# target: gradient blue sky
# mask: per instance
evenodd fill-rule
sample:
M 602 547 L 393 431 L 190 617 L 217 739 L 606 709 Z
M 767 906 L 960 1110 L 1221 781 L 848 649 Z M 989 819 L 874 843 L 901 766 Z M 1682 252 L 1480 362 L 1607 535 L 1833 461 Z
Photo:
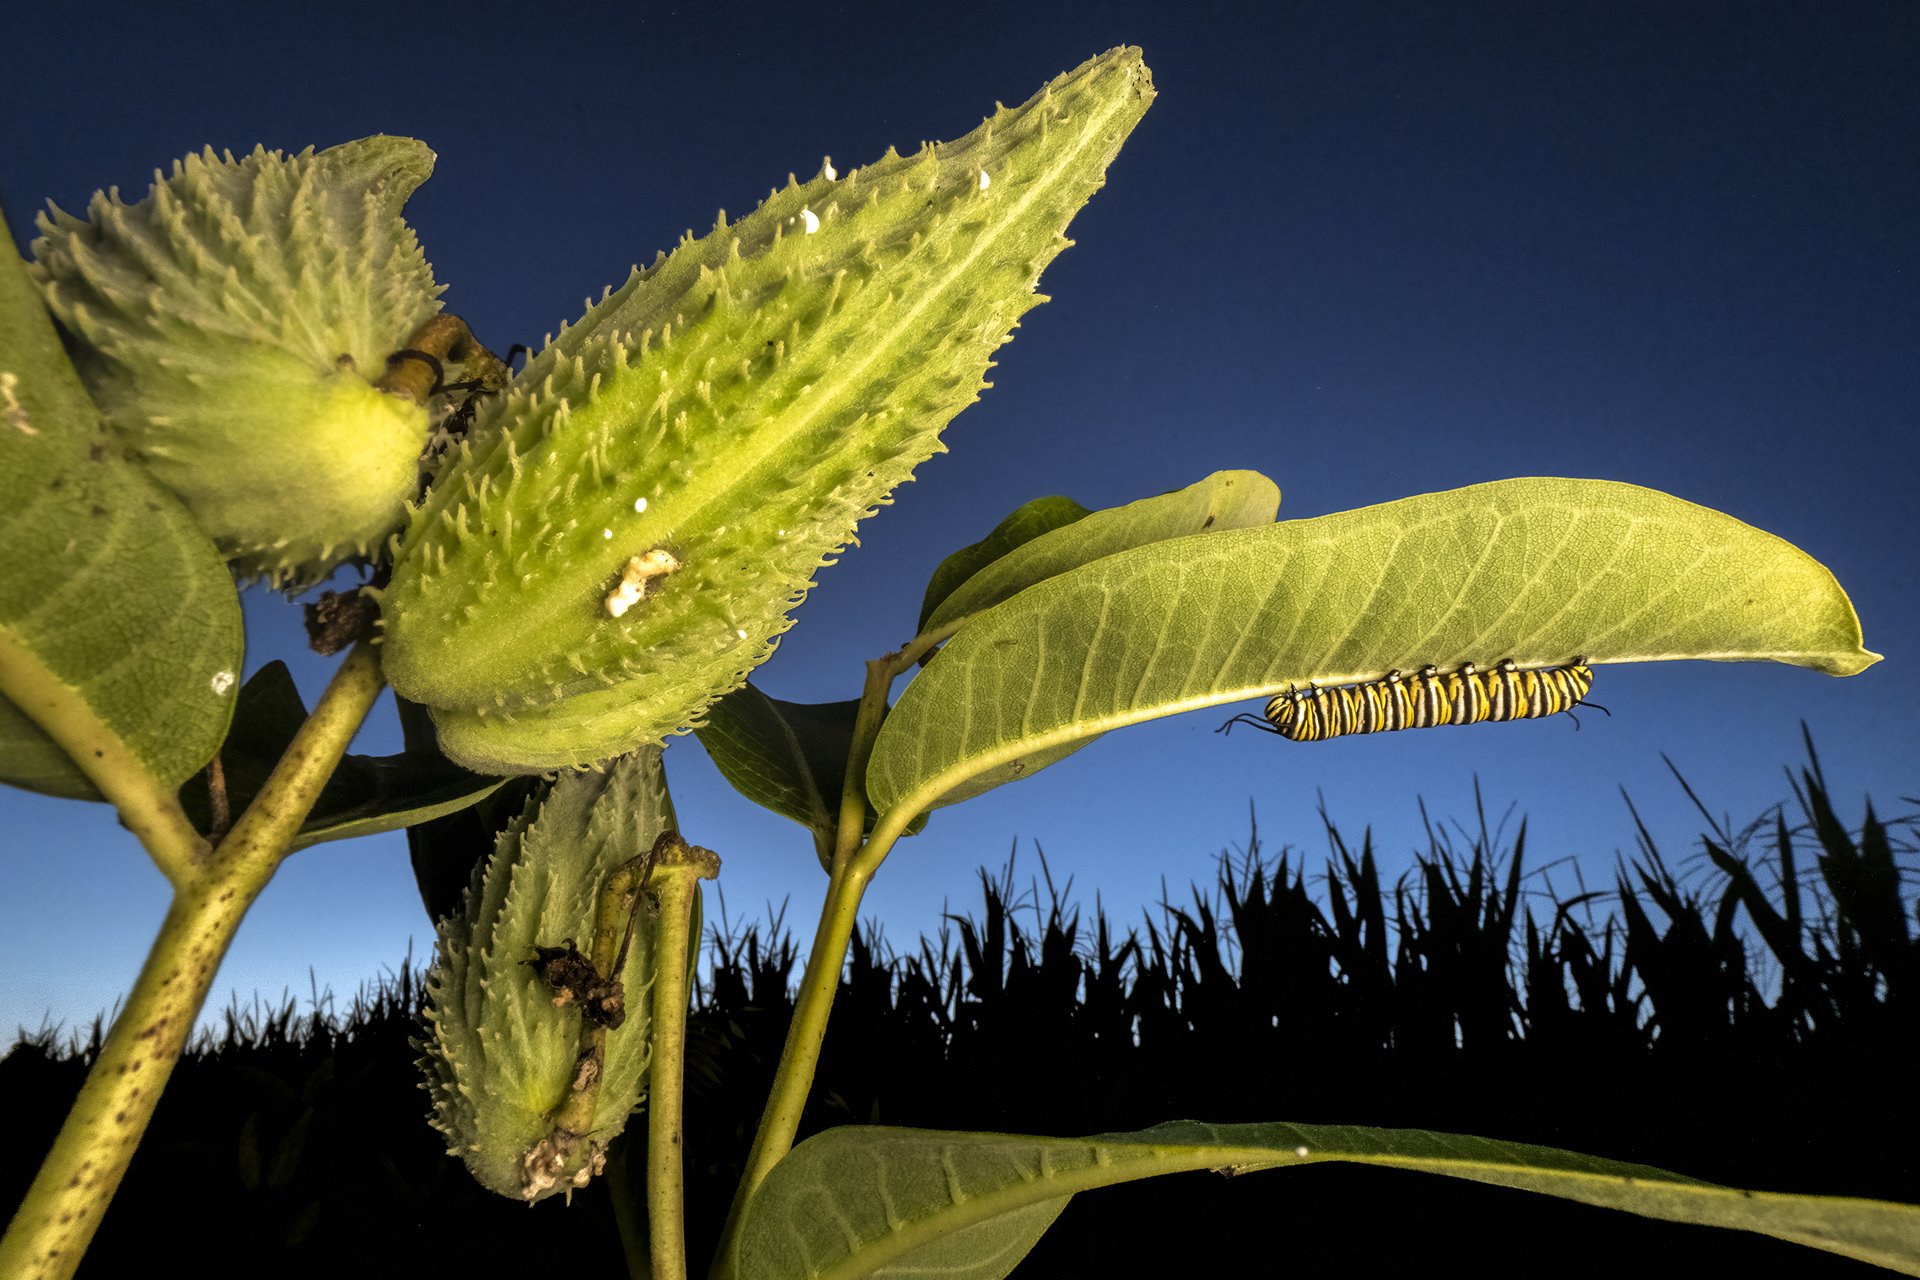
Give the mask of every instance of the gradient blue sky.
M 440 159 L 408 211 L 455 311 L 497 350 L 539 338 L 721 206 L 737 216 L 787 177 L 966 132 L 989 110 L 1115 43 L 1142 45 L 1161 93 L 1043 284 L 1055 301 L 1028 316 L 981 402 L 816 590 L 759 683 L 776 697 L 821 701 L 856 696 L 864 660 L 907 639 L 931 568 L 1027 498 L 1062 492 L 1096 508 L 1162 491 L 1230 466 L 1264 470 L 1284 489 L 1283 518 L 1309 516 L 1510 475 L 1586 475 L 1658 487 L 1791 539 L 1837 573 L 1886 662 L 1851 680 L 1773 665 L 1664 664 L 1599 670 L 1604 716 L 1300 746 L 1256 735 L 1216 736 L 1217 710 L 1113 735 L 1051 770 L 949 810 L 895 852 L 866 901 L 899 944 L 978 901 L 974 868 L 1043 846 L 1056 877 L 1120 917 L 1214 874 L 1213 854 L 1245 841 L 1250 800 L 1267 841 L 1323 851 L 1315 797 L 1351 835 L 1370 823 L 1391 871 L 1423 843 L 1418 807 L 1470 819 L 1476 775 L 1495 814 L 1513 804 L 1530 819 L 1531 865 L 1605 884 L 1633 837 L 1623 787 L 1676 855 L 1700 826 L 1660 759 L 1667 752 L 1713 809 L 1742 823 L 1782 797 L 1808 721 L 1850 822 L 1870 792 L 1884 815 L 1919 793 L 1915 487 L 1920 461 L 1920 9 L 1910 4 L 1608 3 L 1581 4 L 1181 5 L 683 6 L 240 7 L 88 6 L 9 38 L 0 59 L 0 194 L 18 237 L 47 198 L 76 210 L 99 185 L 143 192 L 154 169 L 193 149 L 322 146 L 381 131 L 424 138 Z M 0 1029 L 87 1021 L 131 981 L 165 904 L 163 880 L 104 808 L 7 791 L 0 801 Z M 245 922 L 212 999 L 353 987 L 431 945 L 400 835 L 319 846 L 292 858 Z M 782 901 L 805 941 L 824 886 L 806 832 L 737 798 L 690 738 L 668 751 L 670 777 L 688 836 L 721 852 L 729 913 L 751 917 Z M 287 656 L 311 699 L 329 666 L 301 653 L 296 609 L 250 593 L 248 669 Z M 360 749 L 398 749 L 385 705 Z

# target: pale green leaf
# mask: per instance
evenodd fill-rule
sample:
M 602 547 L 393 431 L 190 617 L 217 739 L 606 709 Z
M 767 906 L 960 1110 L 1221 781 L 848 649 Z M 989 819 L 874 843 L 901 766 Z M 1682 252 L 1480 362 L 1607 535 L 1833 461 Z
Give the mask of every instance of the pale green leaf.
M 935 570 L 928 581 L 916 631 L 926 631 L 928 620 L 953 591 L 982 570 L 1010 552 L 1035 538 L 1072 523 L 1090 514 L 1089 509 L 1068 497 L 1055 495 L 1034 499 L 1021 505 L 1006 517 L 984 538 L 948 555 Z
M 747 1209 L 738 1255 L 737 1280 L 839 1280 L 936 1272 L 969 1280 L 995 1280 L 1011 1271 L 1074 1193 L 1157 1175 L 1206 1169 L 1232 1174 L 1334 1161 L 1403 1168 L 1525 1190 L 1665 1220 L 1752 1231 L 1920 1276 L 1920 1207 L 1859 1199 L 1755 1192 L 1718 1186 L 1656 1169 L 1544 1147 L 1426 1131 L 1277 1123 L 1218 1125 L 1181 1120 L 1140 1131 L 1072 1139 L 852 1126 L 827 1131 L 804 1142 L 776 1167 Z
M 879 733 L 866 781 L 876 809 L 919 812 L 1020 761 L 1035 769 L 1100 733 L 1144 720 L 1273 694 L 1310 682 L 1340 685 L 1403 671 L 1514 659 L 1522 667 L 1667 660 L 1780 661 L 1847 676 L 1878 660 L 1862 648 L 1859 620 L 1832 574 L 1796 547 L 1728 516 L 1643 487 L 1587 479 L 1518 479 L 1434 494 L 1318 518 L 1195 536 L 1120 552 L 1040 583 L 971 620 L 909 686 Z
M 1095 513 L 1022 542 L 986 564 L 950 592 L 923 620 L 921 633 L 947 629 L 1037 583 L 1116 552 L 1208 531 L 1271 525 L 1281 498 L 1271 479 L 1253 471 L 1221 471 L 1185 488 Z
M 217 550 L 180 504 L 108 441 L 17 254 L 8 249 L 0 263 L 0 549 L 0 780 L 56 795 L 97 799 L 97 788 L 65 755 L 80 752 L 100 767 L 145 768 L 164 786 L 175 786 L 207 763 L 225 734 L 237 692 L 243 642 L 238 598 Z

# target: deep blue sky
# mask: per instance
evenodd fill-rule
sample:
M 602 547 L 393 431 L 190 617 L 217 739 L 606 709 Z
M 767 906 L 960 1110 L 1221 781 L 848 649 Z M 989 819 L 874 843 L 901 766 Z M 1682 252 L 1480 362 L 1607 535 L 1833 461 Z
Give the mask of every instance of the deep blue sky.
M 1622 787 L 1677 856 L 1700 828 L 1660 758 L 1668 752 L 1712 808 L 1742 823 L 1782 797 L 1808 721 L 1851 821 L 1869 791 L 1886 814 L 1919 793 L 1915 490 L 1920 448 L 1920 9 L 1910 4 L 1608 3 L 1581 5 L 1061 5 L 1036 18 L 1028 6 L 457 6 L 439 22 L 391 8 L 114 6 L 66 11 L 58 36 L 16 29 L 0 57 L 0 192 L 18 237 L 47 198 L 78 210 L 96 186 L 143 192 L 154 169 L 199 146 L 303 148 L 386 131 L 424 138 L 440 160 L 408 210 L 455 310 L 496 350 L 539 339 L 686 229 L 744 212 L 785 177 L 968 131 L 987 111 L 1115 43 L 1142 45 L 1161 94 L 1043 283 L 1054 302 L 1028 316 L 983 399 L 815 592 L 759 683 L 775 696 L 812 701 L 856 696 L 864 660 L 907 639 L 930 569 L 1022 501 L 1053 492 L 1105 507 L 1239 466 L 1273 475 L 1294 518 L 1517 474 L 1591 476 L 1646 484 L 1728 512 L 1797 543 L 1837 573 L 1886 662 L 1849 681 L 1769 664 L 1602 667 L 1594 695 L 1613 715 L 1302 746 L 1254 735 L 1215 737 L 1216 711 L 1117 733 L 1052 770 L 936 816 L 884 869 L 867 904 L 900 944 L 978 901 L 973 869 L 1039 841 L 1057 877 L 1122 918 L 1213 873 L 1212 855 L 1245 840 L 1251 800 L 1265 839 L 1322 851 L 1315 796 L 1352 835 L 1371 823 L 1391 872 L 1422 842 L 1417 807 L 1470 819 L 1476 775 L 1495 814 L 1514 804 L 1531 819 L 1531 863 L 1602 884 L 1633 838 Z M 163 881 L 104 809 L 6 791 L 0 800 L 0 1028 L 87 1020 L 129 983 L 164 907 Z M 398 835 L 318 847 L 293 857 L 248 918 L 214 995 L 350 990 L 431 938 Z M 689 739 L 667 755 L 685 831 L 722 854 L 729 912 L 754 916 L 790 895 L 787 920 L 809 935 L 823 882 L 805 832 L 736 798 Z M 311 698 L 327 666 L 297 653 L 296 610 L 250 597 L 248 668 L 289 655 Z M 387 710 L 365 746 L 394 749 Z

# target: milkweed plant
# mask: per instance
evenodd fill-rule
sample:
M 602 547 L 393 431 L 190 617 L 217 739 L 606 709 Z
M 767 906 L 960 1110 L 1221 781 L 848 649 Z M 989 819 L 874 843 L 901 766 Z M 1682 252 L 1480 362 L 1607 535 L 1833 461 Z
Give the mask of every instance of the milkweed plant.
M 1920 1208 L 1738 1189 L 1558 1150 L 1421 1131 L 1175 1120 L 1141 1131 L 1077 1138 L 845 1126 L 794 1144 L 862 894 L 896 843 L 935 811 L 1044 768 L 1106 732 L 1158 717 L 1265 697 L 1276 730 L 1295 739 L 1551 714 L 1578 703 L 1602 664 L 1691 658 L 1778 661 L 1851 676 L 1876 660 L 1835 577 L 1796 547 L 1732 518 L 1649 488 L 1576 478 L 1506 479 L 1311 519 L 1276 520 L 1279 490 L 1260 473 L 1230 470 L 1106 511 L 1041 497 L 933 568 L 911 642 L 869 662 L 857 700 L 814 707 L 773 700 L 749 684 L 814 580 L 974 400 L 1082 207 L 1156 96 L 1138 49 L 1097 56 L 958 140 L 789 180 L 748 215 L 688 238 L 624 280 L 515 370 L 450 314 L 402 207 L 435 162 L 422 142 L 379 135 L 317 151 L 188 155 L 133 204 L 102 193 L 79 216 L 52 209 L 0 281 L 0 777 L 37 792 L 112 805 L 172 884 L 172 906 L 59 1135 L 0 1245 L 0 1275 L 70 1276 L 132 1156 L 244 912 L 292 849 L 492 805 L 504 819 L 441 926 L 418 1048 L 433 1125 L 484 1187 L 528 1202 L 588 1185 L 625 1125 L 647 1125 L 644 1198 L 653 1275 L 687 1274 L 679 1168 L 684 1026 L 700 884 L 721 866 L 666 793 L 661 748 L 693 732 L 740 793 L 806 827 L 826 878 L 820 917 L 786 1044 L 709 1274 L 749 1280 L 936 1266 L 1004 1276 L 1076 1192 L 1165 1173 L 1355 1161 L 1424 1170 L 1681 1221 L 1756 1231 L 1920 1274 Z M 303 592 L 345 565 L 365 581 L 308 607 L 314 647 L 346 654 L 310 712 L 276 663 L 243 685 L 238 581 Z M 344 751 L 385 684 L 400 699 L 408 750 L 379 761 Z

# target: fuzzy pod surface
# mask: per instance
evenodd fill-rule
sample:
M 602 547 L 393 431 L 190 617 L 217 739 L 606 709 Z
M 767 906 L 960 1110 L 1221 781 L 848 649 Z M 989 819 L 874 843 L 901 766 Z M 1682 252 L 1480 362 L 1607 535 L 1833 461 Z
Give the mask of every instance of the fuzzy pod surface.
M 77 341 L 76 363 L 110 429 L 185 503 L 241 575 L 295 588 L 313 583 L 347 558 L 371 555 L 402 521 L 420 480 L 419 458 L 430 434 L 426 408 L 375 387 L 388 359 L 439 306 L 430 268 L 400 209 L 433 168 L 433 152 L 415 139 L 379 136 L 291 156 L 261 148 L 240 159 L 208 151 L 179 160 L 137 204 L 122 203 L 117 190 L 95 194 L 83 219 L 54 208 L 40 216 L 31 269 L 49 308 Z
M 620 759 L 605 771 L 565 774 L 500 834 L 493 854 L 478 867 L 459 910 L 440 922 L 435 964 L 428 976 L 420 1063 L 432 1103 L 431 1121 L 481 1184 L 502 1195 L 532 1201 L 585 1184 L 641 1099 L 647 1069 L 655 915 L 642 901 L 624 968 L 626 1020 L 605 1035 L 590 1123 L 573 1132 L 561 1129 L 558 1117 L 579 1085 L 583 1019 L 579 1001 L 555 1005 L 555 990 L 528 961 L 570 939 L 590 951 L 601 890 L 610 872 L 648 849 L 675 821 L 657 748 Z
M 1096 56 L 1016 108 L 1001 107 L 968 136 L 837 175 L 829 161 L 811 181 L 791 181 L 745 218 L 684 242 L 629 279 L 548 344 L 483 416 L 412 516 L 384 599 L 385 673 L 400 695 L 431 707 L 445 752 L 475 771 L 524 774 L 601 760 L 694 727 L 711 701 L 740 685 L 790 623 L 790 612 L 862 520 L 941 446 L 939 431 L 981 392 L 992 354 L 1034 304 L 1040 271 L 1070 242 L 1063 234 L 1154 97 L 1150 76 L 1136 48 Z

